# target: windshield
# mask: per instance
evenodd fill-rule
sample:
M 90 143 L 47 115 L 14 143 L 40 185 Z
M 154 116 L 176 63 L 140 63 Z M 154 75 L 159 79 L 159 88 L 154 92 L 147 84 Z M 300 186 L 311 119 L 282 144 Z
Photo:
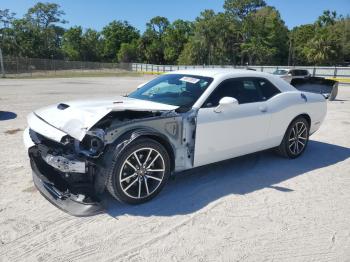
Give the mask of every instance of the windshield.
M 182 107 L 190 107 L 194 104 L 207 88 L 213 80 L 212 78 L 199 76 L 179 74 L 166 74 L 168 75 L 163 75 L 151 81 L 129 95 L 128 97 L 138 99 L 151 101 L 161 103 Z
M 272 73 L 275 75 L 285 75 L 289 72 L 286 70 L 277 70 Z

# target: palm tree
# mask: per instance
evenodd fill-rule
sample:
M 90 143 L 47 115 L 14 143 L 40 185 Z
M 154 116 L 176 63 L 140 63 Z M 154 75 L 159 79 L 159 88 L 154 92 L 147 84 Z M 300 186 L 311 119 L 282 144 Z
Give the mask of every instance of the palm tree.
M 312 63 L 316 65 L 322 65 L 332 62 L 330 61 L 334 61 L 334 57 L 337 55 L 336 46 L 331 39 L 327 39 L 327 36 L 321 36 L 323 37 L 314 38 L 309 42 L 307 46 L 305 51 L 307 59 Z

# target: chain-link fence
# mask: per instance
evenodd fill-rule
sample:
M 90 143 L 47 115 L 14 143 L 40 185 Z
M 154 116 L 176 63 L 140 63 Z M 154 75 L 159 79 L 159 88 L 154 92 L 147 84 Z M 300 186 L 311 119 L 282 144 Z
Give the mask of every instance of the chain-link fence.
M 278 69 L 290 69 L 294 68 L 303 69 L 307 69 L 313 76 L 328 77 L 343 77 L 347 78 L 350 77 L 350 67 L 325 67 L 303 66 L 297 66 L 293 67 L 283 66 L 249 66 L 249 68 L 254 70 L 263 72 L 272 73 Z M 159 73 L 168 72 L 176 70 L 190 69 L 209 68 L 223 68 L 242 69 L 246 69 L 246 66 L 219 65 L 158 65 L 150 64 L 132 63 L 132 70 L 136 72 L 148 72 Z
M 4 72 L 5 76 L 18 75 L 24 75 L 49 74 L 53 74 L 64 71 L 98 71 L 103 70 L 116 71 L 120 71 L 124 70 L 131 71 L 131 64 L 125 63 L 105 63 L 95 62 L 73 61 L 60 60 L 50 59 L 26 58 L 20 57 L 12 57 L 6 56 L 3 58 Z

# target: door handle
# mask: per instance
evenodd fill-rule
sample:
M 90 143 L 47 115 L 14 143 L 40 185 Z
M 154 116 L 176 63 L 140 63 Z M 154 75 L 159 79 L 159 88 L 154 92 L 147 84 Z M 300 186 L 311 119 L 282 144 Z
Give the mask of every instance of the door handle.
M 260 106 L 259 109 L 262 113 L 266 113 L 268 110 L 267 106 Z

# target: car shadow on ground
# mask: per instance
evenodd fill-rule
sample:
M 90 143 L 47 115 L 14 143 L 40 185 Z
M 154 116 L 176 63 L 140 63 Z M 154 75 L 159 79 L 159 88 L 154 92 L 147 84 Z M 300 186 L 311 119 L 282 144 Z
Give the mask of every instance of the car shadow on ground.
M 339 99 L 335 99 L 332 101 L 339 102 L 346 102 L 350 100 Z
M 231 194 L 237 194 L 242 195 L 266 188 L 270 188 L 287 193 L 295 190 L 292 188 L 286 188 L 274 185 L 281 182 L 308 172 L 329 166 L 345 160 L 350 157 L 350 149 L 336 145 L 315 141 L 310 141 L 307 149 L 303 155 L 299 159 L 291 160 L 282 158 L 270 151 L 267 151 L 241 157 L 196 169 L 189 172 L 176 175 L 156 198 L 149 202 L 138 206 L 133 206 L 119 203 L 107 194 L 101 202 L 107 213 L 113 217 L 117 217 L 124 214 L 140 216 L 169 216 L 193 213 L 218 199 Z
M 13 112 L 4 111 L 0 111 L 0 121 L 11 120 L 16 118 L 17 116 L 17 114 Z

